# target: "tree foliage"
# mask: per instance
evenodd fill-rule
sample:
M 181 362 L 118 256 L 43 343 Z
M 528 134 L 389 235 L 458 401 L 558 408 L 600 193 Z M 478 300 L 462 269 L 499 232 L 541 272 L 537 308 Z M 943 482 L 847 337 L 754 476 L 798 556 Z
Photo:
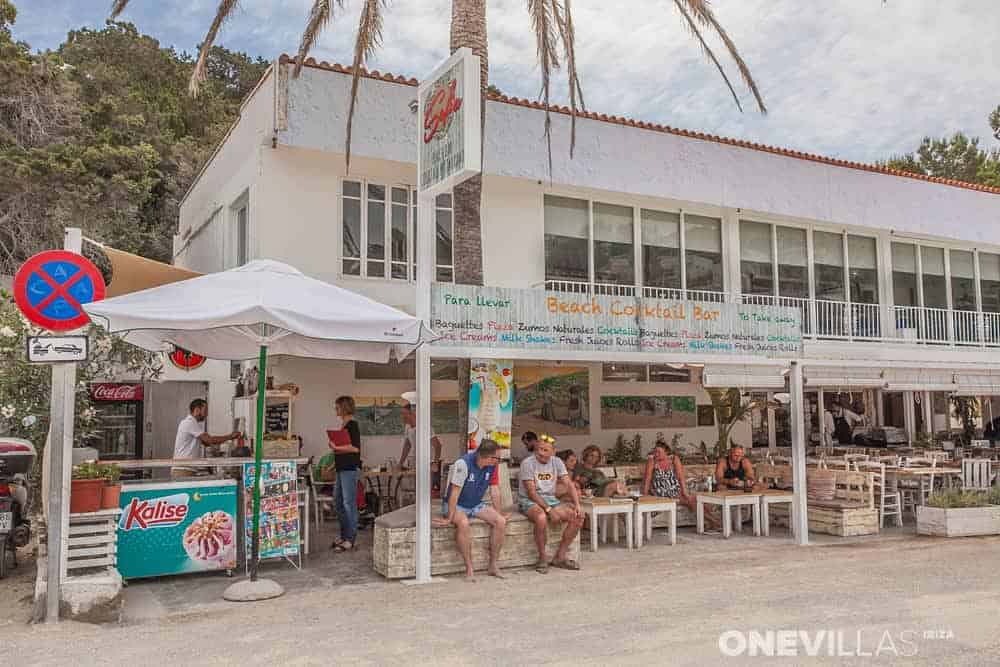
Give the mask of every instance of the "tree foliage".
M 32 253 L 61 245 L 63 226 L 82 226 L 85 234 L 115 247 L 168 262 L 181 198 L 214 146 L 237 116 L 241 101 L 267 68 L 265 61 L 216 47 L 210 52 L 206 85 L 196 99 L 185 90 L 194 64 L 191 55 L 163 47 L 128 23 L 108 22 L 104 28 L 73 30 L 57 51 L 32 54 L 28 45 L 14 40 L 11 29 L 17 13 L 10 0 L 0 0 L 0 273 L 12 273 Z
M 975 137 L 971 138 L 961 133 L 957 133 L 950 137 L 935 139 L 925 136 L 916 152 L 891 158 L 883 164 L 887 167 L 913 173 L 991 186 L 1000 188 L 1000 149 L 985 149 L 980 147 L 979 139 Z M 989 122 L 996 136 L 1000 139 L 1000 106 L 990 115 Z

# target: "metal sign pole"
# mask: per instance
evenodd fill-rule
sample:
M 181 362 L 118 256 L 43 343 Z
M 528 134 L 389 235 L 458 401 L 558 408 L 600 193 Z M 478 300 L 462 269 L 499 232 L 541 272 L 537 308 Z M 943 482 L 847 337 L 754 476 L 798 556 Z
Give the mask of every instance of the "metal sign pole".
M 72 451 L 75 403 L 76 362 L 60 362 L 53 364 L 50 409 L 49 470 L 47 539 L 46 622 L 58 622 L 59 614 L 61 585 L 66 573 L 66 557 L 69 528 L 69 502 L 72 462 Z M 64 249 L 76 253 L 82 252 L 82 231 L 77 228 L 66 228 Z
M 416 350 L 417 409 L 416 477 L 416 530 L 415 583 L 431 582 L 431 489 L 430 470 L 431 406 L 430 351 L 423 345 Z M 430 301 L 431 281 L 436 270 L 434 254 L 434 198 L 422 196 L 418 198 L 418 217 L 421 223 L 418 227 L 417 246 L 417 286 L 416 315 L 430 325 Z
M 808 545 L 807 487 L 805 430 L 804 425 L 804 405 L 802 364 L 792 360 L 790 368 L 790 403 L 789 408 L 791 417 L 792 435 L 793 501 L 791 517 L 797 544 L 803 546 Z

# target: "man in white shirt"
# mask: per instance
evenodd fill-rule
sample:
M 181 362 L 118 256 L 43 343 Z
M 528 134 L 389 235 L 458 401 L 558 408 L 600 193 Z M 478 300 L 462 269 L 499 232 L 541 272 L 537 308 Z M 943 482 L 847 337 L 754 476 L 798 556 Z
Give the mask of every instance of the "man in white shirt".
M 207 402 L 203 399 L 194 399 L 189 406 L 190 414 L 179 423 L 175 440 L 173 458 L 180 460 L 202 458 L 202 446 L 215 446 L 239 438 L 241 433 L 237 431 L 221 436 L 214 436 L 206 433 L 204 423 L 207 416 Z M 183 467 L 175 467 L 171 469 L 173 476 L 180 477 L 192 476 L 196 473 L 195 469 Z
M 399 461 L 399 465 L 401 469 L 405 468 L 407 459 L 417 441 L 416 432 L 416 411 L 417 393 L 412 391 L 401 394 L 404 402 L 401 412 L 401 417 L 405 427 L 401 455 Z M 432 428 L 431 434 L 432 460 L 431 465 L 432 497 L 438 497 L 440 493 L 440 466 L 442 451 L 442 444 Z

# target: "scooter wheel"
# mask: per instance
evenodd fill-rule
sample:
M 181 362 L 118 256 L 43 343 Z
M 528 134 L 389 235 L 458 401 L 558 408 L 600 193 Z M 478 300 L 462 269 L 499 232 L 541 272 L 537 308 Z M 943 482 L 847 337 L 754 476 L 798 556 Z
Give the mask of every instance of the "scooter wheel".
M 5 534 L 3 541 L 0 541 L 0 579 L 4 578 L 6 574 L 7 564 L 7 540 Z

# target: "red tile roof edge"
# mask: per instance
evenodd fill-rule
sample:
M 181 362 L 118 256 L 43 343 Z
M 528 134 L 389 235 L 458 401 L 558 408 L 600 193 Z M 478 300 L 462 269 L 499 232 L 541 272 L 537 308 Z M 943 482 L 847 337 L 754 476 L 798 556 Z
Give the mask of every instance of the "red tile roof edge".
M 930 182 L 955 187 L 993 194 L 1000 194 L 1000 188 L 908 172 L 870 164 L 848 161 L 742 140 L 702 133 L 644 121 L 592 112 L 577 111 L 577 117 L 603 122 L 649 130 L 673 135 L 718 143 L 828 165 Z M 419 83 L 417 79 L 361 69 L 361 77 L 416 87 Z M 493 101 L 544 111 L 545 106 L 541 102 L 490 93 L 487 98 Z M 311 57 L 306 59 L 303 66 L 346 74 L 352 74 L 352 67 L 324 61 L 318 62 Z M 570 107 L 550 105 L 550 111 L 568 115 L 572 113 Z M 279 64 L 295 64 L 296 58 L 283 53 L 279 58 Z

